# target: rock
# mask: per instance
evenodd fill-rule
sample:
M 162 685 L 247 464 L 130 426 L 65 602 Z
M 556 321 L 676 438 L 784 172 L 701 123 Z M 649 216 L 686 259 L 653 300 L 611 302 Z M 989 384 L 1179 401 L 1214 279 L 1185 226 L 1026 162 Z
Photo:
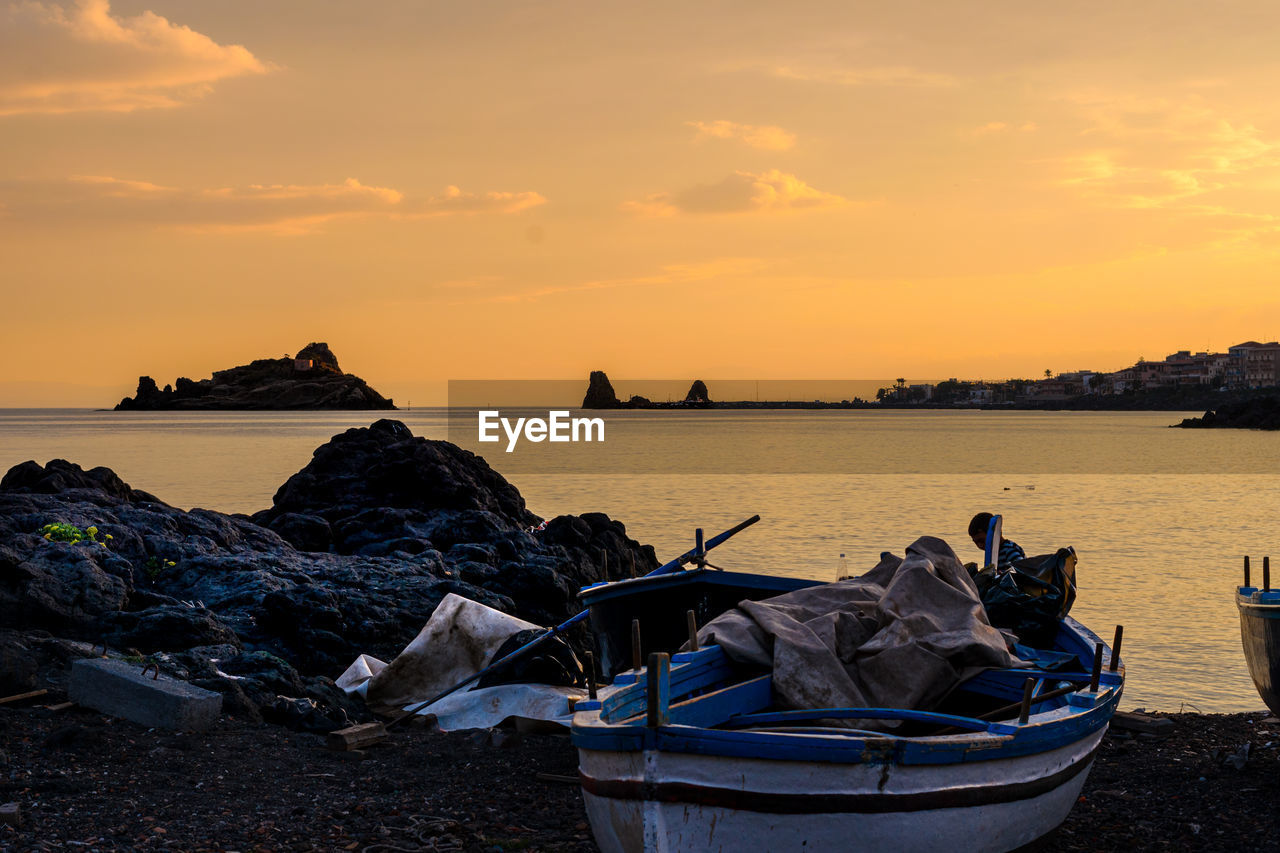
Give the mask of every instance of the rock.
M 106 468 L 86 471 L 68 462 L 22 463 L 0 481 L 0 626 L 0 664 L 25 684 L 29 670 L 3 661 L 22 659 L 24 646 L 37 657 L 37 680 L 86 654 L 96 642 L 152 655 L 164 672 L 221 695 L 228 712 L 255 720 L 280 697 L 312 699 L 325 714 L 342 707 L 350 717 L 361 707 L 329 682 L 362 652 L 391 660 L 415 637 L 444 596 L 452 592 L 541 625 L 557 624 L 580 610 L 577 589 L 603 579 L 603 564 L 646 572 L 659 565 L 653 550 L 628 539 L 624 525 L 600 514 L 558 517 L 536 534 L 528 532 L 540 520 L 528 511 L 518 491 L 482 459 L 447 443 L 414 437 L 401 422 L 380 421 L 367 428 L 346 431 L 316 450 L 310 463 L 278 489 L 273 507 L 252 517 L 171 507 L 126 484 Z M 107 544 L 49 542 L 38 531 L 53 521 L 97 528 Z M 585 651 L 586 634 L 578 631 L 568 638 Z
M 80 748 L 96 746 L 106 741 L 102 723 L 73 723 L 58 728 L 49 733 L 43 740 L 41 745 L 44 750 L 56 750 L 68 748 Z
M 78 465 L 59 459 L 53 459 L 43 467 L 31 460 L 12 467 L 0 481 L 0 490 L 18 492 L 54 494 L 74 489 L 82 489 L 101 492 L 108 496 L 131 502 L 141 501 L 161 503 L 154 495 L 140 490 L 134 490 L 110 469 L 99 467 L 86 471 Z
M 310 343 L 293 358 L 259 359 L 249 364 L 214 372 L 211 378 L 197 382 L 181 377 L 161 391 L 151 377 L 141 376 L 134 398 L 126 397 L 116 406 L 116 410 L 161 410 L 184 409 L 227 410 L 303 409 L 395 409 L 393 402 L 372 389 L 362 378 L 341 371 L 336 357 L 325 343 Z
M 246 695 L 260 705 L 272 703 L 276 695 L 300 696 L 306 693 L 302 678 L 290 663 L 277 655 L 263 651 L 249 651 L 216 661 L 217 669 L 237 682 Z
M 606 374 L 602 371 L 591 371 L 589 379 L 589 386 L 582 404 L 582 409 L 607 409 L 620 407 L 620 402 Z
M 299 513 L 285 512 L 271 519 L 267 526 L 278 533 L 295 547 L 302 551 L 324 552 L 330 550 L 333 543 L 333 533 L 329 522 L 318 516 Z
M 0 805 L 0 824 L 3 824 L 15 827 L 20 827 L 23 821 L 23 817 L 19 802 L 11 802 Z
M 225 644 L 238 647 L 240 642 L 236 634 L 210 611 L 193 605 L 177 604 L 153 607 L 140 611 L 115 613 L 111 621 L 111 628 L 103 635 L 113 648 L 131 647 L 146 652 L 184 650 L 192 647 Z
M 162 398 L 162 393 L 153 378 L 149 376 L 140 376 L 137 389 L 135 396 L 135 401 L 138 406 L 153 406 L 159 403 Z
M 265 721 L 278 723 L 296 731 L 303 731 L 323 734 L 350 726 L 351 720 L 342 708 L 327 710 L 320 707 L 314 699 L 277 696 L 271 703 L 261 710 Z
M 1133 712 L 1116 712 L 1113 716 L 1110 727 L 1117 730 L 1124 730 L 1164 737 L 1171 736 L 1174 731 L 1174 725 L 1171 719 L 1135 711 Z
M 1183 428 L 1228 428 L 1274 430 L 1280 429 L 1280 397 L 1264 396 L 1236 403 L 1225 405 L 1216 410 L 1208 411 L 1200 418 L 1187 418 L 1175 426 Z
M 106 569 L 104 564 L 119 563 L 128 571 L 128 563 L 98 546 L 47 541 L 38 535 L 30 535 L 41 544 L 32 543 L 30 550 L 17 559 L 0 551 L 0 623 L 11 628 L 43 628 L 55 631 L 70 631 L 73 637 L 95 633 L 102 619 L 124 608 L 130 587 L 128 579 Z
M 695 380 L 692 384 L 684 399 L 684 402 L 698 404 L 710 402 L 709 394 L 705 383 L 701 380 Z
M 357 516 L 364 510 L 405 510 L 377 534 L 385 538 L 395 530 L 426 540 L 439 528 L 429 514 L 439 510 L 491 512 L 499 524 L 512 528 L 528 527 L 541 521 L 526 509 L 520 493 L 481 458 L 450 443 L 416 437 L 399 421 L 383 419 L 366 428 L 352 428 L 316 450 L 310 463 L 278 489 L 271 509 L 254 515 L 255 522 L 271 525 L 287 512 L 325 519 L 339 534 L 338 549 L 350 553 L 360 546 L 352 533 L 339 531 L 342 520 Z M 448 519 L 452 525 L 464 520 L 456 516 Z
M 33 650 L 24 643 L 15 635 L 0 636 L 0 695 L 9 695 L 32 690 L 36 685 L 37 663 Z

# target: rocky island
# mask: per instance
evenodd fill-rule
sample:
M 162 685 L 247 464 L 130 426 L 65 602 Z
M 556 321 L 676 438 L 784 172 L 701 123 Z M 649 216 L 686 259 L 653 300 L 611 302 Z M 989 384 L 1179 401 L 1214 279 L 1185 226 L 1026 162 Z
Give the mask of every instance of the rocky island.
M 291 358 L 259 359 L 249 364 L 214 372 L 211 378 L 195 381 L 182 377 L 161 389 L 150 376 L 140 376 L 135 397 L 125 397 L 115 407 L 116 411 L 184 410 L 396 410 L 392 400 L 381 395 L 359 377 L 342 371 L 335 356 L 326 343 L 313 341 Z
M 382 419 L 368 427 L 348 430 L 317 449 L 311 462 L 279 488 L 271 507 L 252 516 L 176 508 L 124 482 L 108 468 L 85 469 L 65 460 L 19 463 L 0 480 L 0 694 L 65 684 L 68 665 L 105 643 L 113 657 L 154 660 L 164 672 L 223 695 L 223 710 L 247 720 L 273 720 L 320 732 L 338 727 L 367 712 L 334 686 L 333 679 L 362 652 L 390 660 L 415 636 L 445 595 L 451 592 L 541 625 L 556 624 L 578 611 L 577 589 L 604 579 L 604 566 L 647 572 L 659 565 L 652 548 L 630 540 L 622 524 L 597 513 L 553 518 L 542 527 L 517 490 L 484 460 L 447 442 L 415 437 L 403 423 Z

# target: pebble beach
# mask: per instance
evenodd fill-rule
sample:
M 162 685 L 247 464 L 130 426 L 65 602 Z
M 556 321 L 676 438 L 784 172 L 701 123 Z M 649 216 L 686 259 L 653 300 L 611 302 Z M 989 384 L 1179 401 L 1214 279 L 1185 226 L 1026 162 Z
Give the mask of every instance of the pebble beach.
M 47 710 L 62 697 L 49 694 L 23 707 L 0 706 L 0 802 L 18 803 L 22 825 L 0 824 L 0 849 L 16 851 L 361 851 L 383 853 L 394 851 L 557 851 L 583 853 L 596 850 L 576 782 L 577 755 L 566 734 L 524 734 L 508 728 L 445 734 L 416 725 L 393 729 L 388 741 L 357 753 L 329 752 L 322 736 L 225 718 L 203 735 L 158 732 L 81 709 Z M 1248 851 L 1277 849 L 1280 813 L 1273 807 L 1280 793 L 1280 722 L 1263 711 L 1240 714 L 1171 714 L 1171 732 L 1163 738 L 1113 729 L 1103 742 L 1082 795 L 1064 825 L 1034 848 L 1041 851 Z

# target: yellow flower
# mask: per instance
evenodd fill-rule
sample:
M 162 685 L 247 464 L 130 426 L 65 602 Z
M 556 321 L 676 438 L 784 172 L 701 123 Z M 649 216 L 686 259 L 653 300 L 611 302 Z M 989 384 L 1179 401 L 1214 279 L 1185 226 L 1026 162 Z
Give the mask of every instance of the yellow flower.
M 44 538 L 51 541 L 52 539 L 52 534 L 50 533 L 44 533 Z

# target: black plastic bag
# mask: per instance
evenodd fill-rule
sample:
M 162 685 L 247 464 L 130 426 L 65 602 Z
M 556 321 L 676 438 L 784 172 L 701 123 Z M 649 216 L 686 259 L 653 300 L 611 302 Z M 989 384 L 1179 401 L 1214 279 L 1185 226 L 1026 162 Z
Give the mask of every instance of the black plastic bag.
M 1011 567 L 1002 571 L 990 568 L 975 573 L 974 578 L 989 619 L 993 626 L 1013 631 L 1024 645 L 1043 648 L 1051 646 L 1057 633 L 1060 620 L 1068 614 L 1076 596 L 1075 574 L 1077 558 L 1073 548 L 1068 547 L 1051 554 L 1026 558 L 1014 562 Z

